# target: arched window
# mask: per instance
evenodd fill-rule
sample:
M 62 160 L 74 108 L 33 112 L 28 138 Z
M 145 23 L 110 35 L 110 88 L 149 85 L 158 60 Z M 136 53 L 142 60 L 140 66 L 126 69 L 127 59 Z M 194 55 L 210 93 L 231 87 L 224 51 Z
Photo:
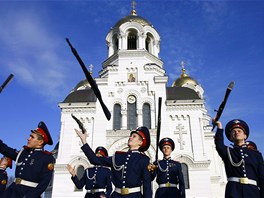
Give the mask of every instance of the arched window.
M 182 171 L 184 179 L 185 185 L 185 189 L 190 189 L 189 178 L 188 168 L 187 164 L 183 163 L 181 163 Z
M 143 111 L 142 109 L 143 113 L 143 126 L 145 126 L 150 129 L 151 127 L 151 116 L 150 105 L 148 103 L 144 103 L 143 106 Z
M 136 101 L 136 97 L 132 95 L 130 95 L 129 97 L 128 95 L 127 111 L 127 129 L 131 130 L 132 129 L 136 129 L 137 125 L 137 118 L 136 103 L 137 105 Z
M 77 178 L 80 180 L 82 178 L 85 171 L 83 166 L 79 166 L 77 169 L 76 174 Z M 83 189 L 79 189 L 75 186 L 74 192 L 75 191 L 83 191 Z
M 152 35 L 149 33 L 147 33 L 147 38 L 145 40 L 145 46 L 146 50 L 150 53 L 153 53 L 153 43 L 154 39 Z
M 117 35 L 114 35 L 113 40 L 113 45 L 114 53 L 118 51 L 119 47 L 119 45 Z
M 150 45 L 150 38 L 148 36 L 145 41 L 145 46 L 147 51 L 149 51 Z
M 113 120 L 113 130 L 120 130 L 121 128 L 121 106 L 120 104 L 116 104 L 114 105 Z
M 127 48 L 128 50 L 132 50 L 137 49 L 137 36 L 136 31 L 132 31 L 130 32 L 129 32 L 127 40 Z

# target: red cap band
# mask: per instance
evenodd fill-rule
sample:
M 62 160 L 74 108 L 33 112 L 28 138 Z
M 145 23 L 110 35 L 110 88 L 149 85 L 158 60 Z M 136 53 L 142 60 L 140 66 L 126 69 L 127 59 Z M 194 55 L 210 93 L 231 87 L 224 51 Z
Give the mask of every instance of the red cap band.
M 169 142 L 165 142 L 164 141 L 163 146 L 166 145 L 168 145 L 172 147 L 171 143 Z
M 141 147 L 145 147 L 147 143 L 145 135 L 142 131 L 137 131 L 137 132 L 141 137 L 143 139 L 143 143 Z
M 49 143 L 48 142 L 48 138 L 46 134 L 43 129 L 39 128 L 36 129 L 36 130 L 42 137 L 45 144 Z
M 246 131 L 243 126 L 240 125 L 240 124 L 236 124 L 232 126 L 230 130 L 231 131 L 235 128 L 239 128 L 243 130 L 245 134 L 246 132 Z
M 101 150 L 100 150 L 96 153 L 99 153 L 104 156 L 106 156 L 106 154 Z

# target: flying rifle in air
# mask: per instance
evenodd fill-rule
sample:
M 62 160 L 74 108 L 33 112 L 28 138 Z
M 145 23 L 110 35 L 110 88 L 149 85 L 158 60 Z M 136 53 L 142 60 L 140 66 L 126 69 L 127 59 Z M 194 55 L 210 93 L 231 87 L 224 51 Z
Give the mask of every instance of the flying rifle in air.
M 92 77 L 90 73 L 88 71 L 86 67 L 76 50 L 72 45 L 67 37 L 66 40 L 70 47 L 72 52 L 78 61 L 85 75 L 87 80 L 91 86 L 91 87 L 94 92 L 94 93 L 98 99 L 100 103 L 104 113 L 107 119 L 110 120 L 111 116 L 111 114 L 110 112 L 104 103 L 102 99 L 102 97 L 97 85 L 95 81 Z
M 234 85 L 234 81 L 230 82 L 226 90 L 224 98 L 218 109 L 219 110 L 215 110 L 217 113 L 215 117 L 215 121 L 214 120 L 212 131 L 213 131 L 216 125 L 215 122 L 216 122 L 219 120 L 225 107 L 227 100 L 232 90 Z
M 75 120 L 82 132 L 84 135 L 86 133 L 86 129 L 84 127 L 82 122 L 76 117 L 72 114 L 71 115 L 74 120 Z
M 0 94 L 3 90 L 12 79 L 14 77 L 13 73 L 12 75 L 11 73 L 1 86 L 0 89 Z

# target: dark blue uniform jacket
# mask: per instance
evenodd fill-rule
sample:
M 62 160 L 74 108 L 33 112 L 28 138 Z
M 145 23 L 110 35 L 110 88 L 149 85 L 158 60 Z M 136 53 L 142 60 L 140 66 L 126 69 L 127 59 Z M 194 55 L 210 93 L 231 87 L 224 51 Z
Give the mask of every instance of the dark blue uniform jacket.
M 112 175 L 112 181 L 115 187 L 120 188 L 124 187 L 128 188 L 141 187 L 143 184 L 143 196 L 141 192 L 132 193 L 127 195 L 122 195 L 116 192 L 112 193 L 111 197 L 115 198 L 119 198 L 123 197 L 128 198 L 152 198 L 151 181 L 151 176 L 148 170 L 149 159 L 146 155 L 142 154 L 138 151 L 116 152 L 114 156 L 108 157 L 97 157 L 93 151 L 88 144 L 84 144 L 81 148 L 91 163 L 97 165 L 101 165 L 111 167 Z
M 88 193 L 87 192 L 85 198 L 100 198 L 100 195 L 104 195 L 108 198 L 110 197 L 112 190 L 111 176 L 111 172 L 109 168 L 104 167 L 100 166 L 96 166 L 91 168 L 86 169 L 84 173 L 82 178 L 80 180 L 76 177 L 78 176 L 71 177 L 72 180 L 78 189 L 82 189 L 85 185 L 85 189 L 87 190 L 96 189 L 106 189 L 106 193 L 102 192 Z
M 177 187 L 166 187 L 158 188 L 155 195 L 155 198 L 185 198 L 185 188 L 181 165 L 180 163 L 170 159 L 163 159 L 158 162 L 158 168 L 153 172 L 152 177 L 152 181 L 156 176 L 156 181 L 159 185 L 162 184 L 169 183 L 174 184 L 178 184 L 179 188 Z
M 7 172 L 3 169 L 0 168 L 0 198 L 1 196 L 4 192 L 6 188 L 6 186 L 8 179 Z
M 264 198 L 264 169 L 263 158 L 260 152 L 249 149 L 245 145 L 241 146 L 234 146 L 231 148 L 229 148 L 230 155 L 232 159 L 233 163 L 238 164 L 243 158 L 245 162 L 238 166 L 234 166 L 230 161 L 230 157 L 228 155 L 228 151 L 227 146 L 224 145 L 223 133 L 223 129 L 217 129 L 215 136 L 215 141 L 216 149 L 218 153 L 224 162 L 227 178 L 232 177 L 239 177 L 237 178 L 246 177 L 249 179 L 257 181 L 257 186 L 249 184 L 242 184 L 238 182 L 228 181 L 226 186 L 225 197 L 244 198 Z
M 26 147 L 24 147 L 17 161 L 15 173 L 15 177 L 23 179 L 27 181 L 38 183 L 37 187 L 31 187 L 19 184 L 12 183 L 10 187 L 6 191 L 3 197 L 10 198 L 38 198 L 44 192 L 48 185 L 52 177 L 54 167 L 54 163 L 55 159 L 53 157 L 51 153 L 43 151 L 42 149 L 29 149 Z M 11 158 L 12 160 L 16 161 L 17 155 L 18 157 L 18 152 L 14 149 L 9 147 L 0 140 L 0 153 Z

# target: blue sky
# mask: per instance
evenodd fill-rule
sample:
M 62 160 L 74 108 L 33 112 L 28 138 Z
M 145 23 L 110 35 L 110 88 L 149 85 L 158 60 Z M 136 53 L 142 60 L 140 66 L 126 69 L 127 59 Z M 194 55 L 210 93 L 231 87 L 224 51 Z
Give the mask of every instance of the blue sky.
M 37 128 L 38 121 L 42 120 L 46 122 L 53 137 L 54 143 L 58 141 L 60 126 L 60 110 L 58 105 L 84 76 L 75 58 L 72 54 L 65 40 L 68 37 L 87 66 L 94 64 L 93 76 L 97 78 L 103 61 L 107 58 L 107 50 L 105 38 L 109 30 L 119 19 L 130 14 L 131 8 L 131 1 L 103 1 L 54 1 L 0 1 L 0 85 L 11 72 L 16 76 L 0 95 L 0 138 L 10 146 L 19 149 L 26 143 L 31 129 Z M 264 133 L 262 124 L 264 116 L 263 68 L 264 64 L 264 1 L 177 1 L 159 0 L 153 1 L 147 0 L 145 1 L 137 1 L 136 9 L 138 15 L 150 21 L 159 33 L 161 37 L 161 50 L 160 57 L 163 61 L 169 80 L 168 87 L 180 76 L 181 70 L 180 62 L 184 60 L 187 73 L 198 81 L 205 91 L 204 95 L 209 115 L 215 116 L 214 109 L 218 108 L 223 98 L 226 88 L 230 81 L 235 81 L 235 85 L 221 118 L 224 125 L 233 118 L 239 118 L 245 120 L 249 125 L 251 131 L 249 139 L 257 143 L 260 151 L 264 153 Z M 47 146 L 46 150 L 52 150 L 53 146 Z

